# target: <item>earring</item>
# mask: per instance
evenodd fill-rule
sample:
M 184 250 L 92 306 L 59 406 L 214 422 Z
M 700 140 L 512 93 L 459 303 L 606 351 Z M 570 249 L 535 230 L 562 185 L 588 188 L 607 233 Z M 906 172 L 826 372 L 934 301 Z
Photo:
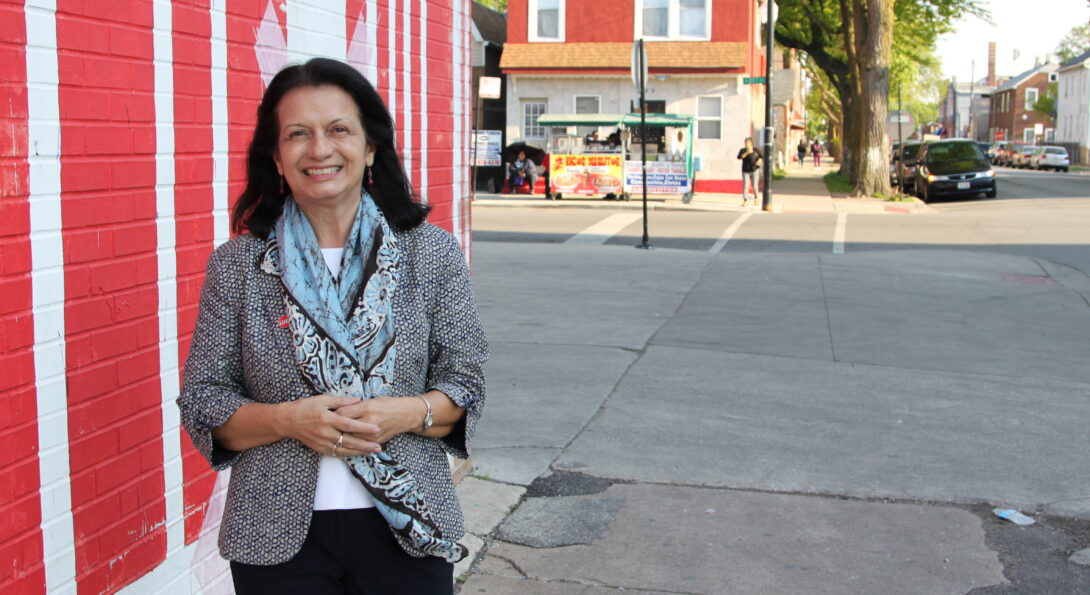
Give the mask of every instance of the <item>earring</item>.
M 367 169 L 367 182 L 368 186 L 372 186 L 374 184 L 373 177 L 373 167 L 369 166 Z
M 279 191 L 281 195 L 285 195 L 285 179 L 283 175 L 280 175 Z

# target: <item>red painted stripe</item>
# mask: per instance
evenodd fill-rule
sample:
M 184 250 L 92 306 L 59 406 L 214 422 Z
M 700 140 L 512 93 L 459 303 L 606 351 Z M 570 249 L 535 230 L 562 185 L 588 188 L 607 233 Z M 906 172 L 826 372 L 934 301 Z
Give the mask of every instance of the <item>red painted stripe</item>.
M 743 184 L 740 179 L 736 180 L 712 179 L 703 180 L 698 177 L 695 181 L 694 186 L 694 193 L 704 192 L 741 194 L 743 189 Z
M 32 310 L 31 261 L 28 174 L 28 111 L 26 82 L 25 15 L 21 4 L 0 4 L 0 71 L 4 74 L 0 92 L 0 143 L 0 254 L 0 365 L 0 407 L 4 412 L 0 425 L 0 491 L 0 555 L 0 593 L 40 593 L 45 587 L 42 536 L 40 530 L 41 515 L 39 463 L 37 455 L 38 437 L 34 356 L 34 334 Z
M 457 92 L 453 83 L 452 40 L 452 27 L 454 16 L 451 1 L 429 2 L 427 27 L 428 95 L 423 102 L 428 112 L 428 148 L 429 154 L 428 195 L 432 210 L 428 220 L 449 230 L 452 230 L 453 168 L 453 129 L 454 119 L 452 107 Z
M 156 150 L 151 3 L 126 3 L 109 10 L 79 0 L 61 0 L 57 7 L 57 29 L 62 166 L 62 214 L 66 294 L 65 312 L 71 479 L 77 582 L 81 592 L 113 591 L 151 570 L 165 558 L 166 548 L 161 399 L 159 372 L 155 154 Z
M 245 158 L 256 120 L 256 111 L 264 88 L 255 52 L 255 28 L 260 25 L 268 0 L 234 0 L 227 5 L 227 71 L 229 164 L 228 203 L 232 208 L 245 185 Z M 278 19 L 283 20 L 278 10 Z
M 172 9 L 174 78 L 175 187 L 178 338 L 179 360 L 183 366 L 188 353 L 207 259 L 213 247 L 214 224 L 212 183 L 214 174 L 212 124 L 211 47 L 211 15 L 208 6 L 175 3 Z M 204 517 L 205 507 L 214 484 L 215 474 L 193 446 L 184 431 L 181 440 L 185 521 L 185 543 L 196 541 Z

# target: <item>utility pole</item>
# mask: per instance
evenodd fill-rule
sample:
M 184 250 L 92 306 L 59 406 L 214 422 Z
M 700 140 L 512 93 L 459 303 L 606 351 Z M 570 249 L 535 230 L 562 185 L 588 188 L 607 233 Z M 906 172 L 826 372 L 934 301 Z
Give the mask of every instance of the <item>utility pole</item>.
M 968 131 L 967 136 L 970 138 L 975 140 L 975 132 L 973 106 L 975 90 L 975 59 L 971 63 L 971 75 L 969 101 L 969 120 L 967 128 Z
M 766 0 L 767 6 L 766 37 L 765 106 L 764 153 L 763 157 L 764 163 L 763 180 L 764 186 L 762 198 L 762 210 L 766 211 L 770 210 L 771 197 L 772 168 L 774 163 L 773 154 L 773 138 L 774 130 L 772 118 L 773 69 L 772 64 L 775 17 L 774 12 L 774 0 Z

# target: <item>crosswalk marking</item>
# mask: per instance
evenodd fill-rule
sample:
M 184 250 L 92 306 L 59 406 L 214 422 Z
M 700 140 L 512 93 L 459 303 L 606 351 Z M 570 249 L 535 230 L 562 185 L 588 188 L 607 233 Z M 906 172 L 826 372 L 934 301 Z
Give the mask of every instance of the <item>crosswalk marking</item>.
M 741 226 L 753 213 L 752 211 L 744 213 L 732 222 L 723 232 L 718 240 L 707 250 L 711 253 L 717 253 L 721 251 Z
M 836 225 L 834 233 L 833 246 L 832 252 L 835 254 L 843 254 L 845 250 L 846 225 L 847 213 L 839 213 L 837 216 Z
M 613 214 L 598 222 L 584 229 L 564 242 L 565 244 L 598 245 L 604 244 L 610 238 L 641 217 L 640 213 L 619 213 Z

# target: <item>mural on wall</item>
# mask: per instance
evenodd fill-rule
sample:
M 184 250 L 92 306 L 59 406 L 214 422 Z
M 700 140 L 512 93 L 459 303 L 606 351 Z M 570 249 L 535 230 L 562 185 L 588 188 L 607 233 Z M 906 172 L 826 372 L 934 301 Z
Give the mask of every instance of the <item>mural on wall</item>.
M 0 428 L 5 482 L 0 544 L 6 564 L 0 569 L 0 588 L 4 593 L 229 591 L 214 542 L 216 477 L 179 430 L 176 399 L 208 253 L 228 238 L 228 212 L 244 178 L 244 157 L 263 87 L 283 65 L 319 55 L 346 60 L 371 80 L 387 102 L 398 127 L 398 140 L 414 189 L 434 208 L 430 221 L 453 231 L 469 253 L 468 181 L 467 177 L 469 5 L 465 0 L 191 0 L 89 3 L 73 0 L 0 1 L 0 311 L 0 403 L 7 415 Z

